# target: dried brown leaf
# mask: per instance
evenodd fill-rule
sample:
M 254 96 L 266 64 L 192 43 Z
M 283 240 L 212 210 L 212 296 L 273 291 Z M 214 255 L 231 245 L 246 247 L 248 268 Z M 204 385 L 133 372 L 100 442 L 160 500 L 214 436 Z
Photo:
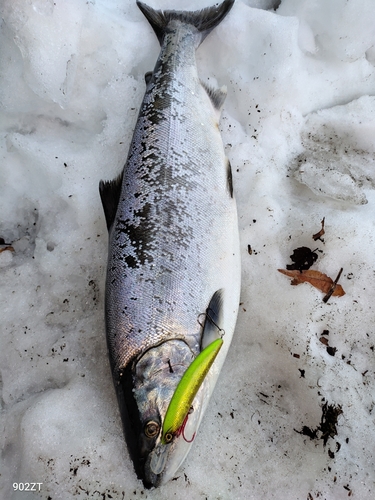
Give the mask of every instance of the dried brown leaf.
M 0 248 L 0 253 L 6 251 L 10 251 L 14 252 L 14 248 L 11 246 L 5 246 L 7 247 Z
M 319 239 L 325 234 L 324 225 L 325 221 L 325 217 L 324 216 L 321 222 L 321 226 L 322 226 L 320 231 L 312 236 L 312 237 L 315 241 Z
M 313 270 L 302 270 L 304 271 L 278 269 L 278 271 L 293 279 L 292 280 L 291 285 L 296 285 L 307 282 L 327 295 L 332 289 L 334 287 L 333 293 L 330 295 L 339 297 L 343 296 L 345 293 L 341 285 L 335 283 L 331 278 L 324 274 L 319 271 Z

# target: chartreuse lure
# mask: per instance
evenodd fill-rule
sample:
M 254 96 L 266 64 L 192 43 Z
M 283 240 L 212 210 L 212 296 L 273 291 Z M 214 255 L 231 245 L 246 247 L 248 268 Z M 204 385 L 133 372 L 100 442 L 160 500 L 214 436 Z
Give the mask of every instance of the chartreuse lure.
M 181 379 L 170 401 L 163 423 L 161 441 L 164 444 L 168 444 L 179 431 L 184 424 L 194 398 L 197 393 L 222 346 L 223 340 L 219 338 L 208 345 L 194 360 L 187 369 Z

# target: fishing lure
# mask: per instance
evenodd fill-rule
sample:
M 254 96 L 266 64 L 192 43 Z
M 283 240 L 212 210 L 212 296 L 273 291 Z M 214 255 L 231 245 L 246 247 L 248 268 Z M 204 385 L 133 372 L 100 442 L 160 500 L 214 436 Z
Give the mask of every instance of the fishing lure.
M 207 346 L 193 361 L 187 369 L 181 379 L 172 397 L 167 410 L 163 424 L 161 440 L 162 444 L 167 444 L 171 442 L 173 438 L 186 423 L 187 417 L 193 401 L 204 379 L 212 365 L 223 344 L 222 338 L 219 338 Z

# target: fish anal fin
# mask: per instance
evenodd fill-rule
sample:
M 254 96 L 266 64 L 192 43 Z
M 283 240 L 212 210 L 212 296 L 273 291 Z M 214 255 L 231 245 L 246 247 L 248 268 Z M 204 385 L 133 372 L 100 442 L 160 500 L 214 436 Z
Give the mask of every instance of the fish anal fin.
M 223 315 L 224 293 L 224 289 L 218 289 L 213 295 L 206 310 L 205 315 L 205 319 L 203 327 L 201 342 L 201 350 L 202 350 L 223 335 L 225 331 L 220 327 L 223 323 Z
M 123 170 L 118 177 L 111 181 L 100 181 L 99 186 L 99 190 L 102 203 L 106 220 L 108 231 L 112 225 L 114 221 L 120 197 L 123 175 Z
M 201 83 L 208 95 L 214 108 L 219 112 L 220 112 L 223 105 L 226 97 L 227 95 L 227 88 L 225 85 L 218 89 L 215 89 L 211 87 L 206 83 L 202 81 L 201 82 Z

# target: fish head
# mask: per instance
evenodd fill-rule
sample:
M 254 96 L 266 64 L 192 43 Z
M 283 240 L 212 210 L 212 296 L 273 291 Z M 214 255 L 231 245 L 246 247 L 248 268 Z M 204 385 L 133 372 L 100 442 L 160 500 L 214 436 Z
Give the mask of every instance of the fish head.
M 174 475 L 188 453 L 202 416 L 202 405 L 205 395 L 204 386 L 200 389 L 194 400 L 193 404 L 180 432 L 176 433 L 166 441 L 162 434 L 163 423 L 169 404 L 184 373 L 194 358 L 193 354 L 189 346 L 182 340 L 169 340 L 145 352 L 132 368 L 132 398 L 136 408 L 132 413 L 131 429 L 127 430 L 125 425 L 126 437 L 129 445 L 128 433 L 132 434 L 131 439 L 135 432 L 138 438 L 132 451 L 129 446 L 136 470 L 146 487 L 159 486 L 170 480 Z

